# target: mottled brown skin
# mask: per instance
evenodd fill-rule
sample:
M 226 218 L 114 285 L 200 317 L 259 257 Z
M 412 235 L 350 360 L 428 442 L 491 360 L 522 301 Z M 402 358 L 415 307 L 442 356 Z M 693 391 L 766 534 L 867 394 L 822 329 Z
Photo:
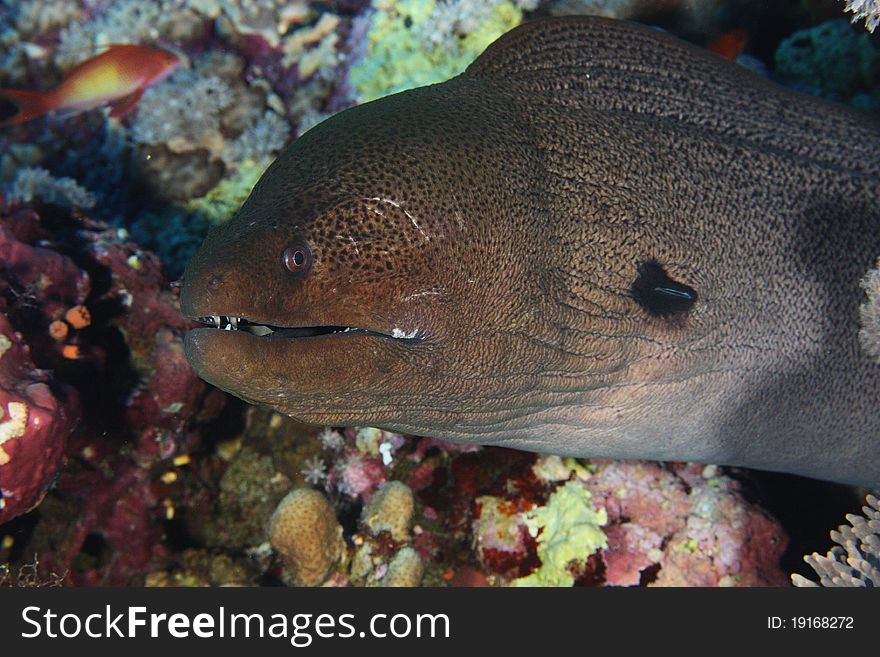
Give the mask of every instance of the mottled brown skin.
M 187 355 L 200 376 L 229 392 L 314 424 L 378 426 L 404 432 L 560 454 L 718 462 L 867 484 L 880 483 L 880 370 L 858 345 L 859 281 L 880 254 L 880 128 L 861 114 L 789 91 L 668 35 L 631 24 L 594 18 L 571 18 L 525 25 L 500 39 L 462 75 L 442 84 L 406 91 L 338 114 L 301 137 L 272 164 L 234 220 L 213 230 L 187 268 L 181 306 L 188 316 L 229 315 L 278 326 L 342 325 L 369 329 L 385 335 L 346 334 L 284 339 L 206 328 L 187 335 Z M 697 290 L 698 301 L 687 313 L 657 316 L 644 309 L 630 293 L 641 262 L 657 261 L 672 278 Z M 306 276 L 294 276 L 280 264 L 285 247 L 302 239 L 312 247 L 315 263 Z

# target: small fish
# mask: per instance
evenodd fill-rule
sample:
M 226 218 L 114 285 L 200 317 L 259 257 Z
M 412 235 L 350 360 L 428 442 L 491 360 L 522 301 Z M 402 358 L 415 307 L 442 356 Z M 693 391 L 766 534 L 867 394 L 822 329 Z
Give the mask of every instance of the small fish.
M 109 104 L 111 108 L 110 116 L 122 116 L 136 105 L 146 88 L 168 77 L 180 63 L 179 57 L 173 53 L 159 48 L 147 46 L 115 44 L 100 54 L 85 61 L 73 68 L 56 88 L 46 92 L 11 89 L 0 89 L 0 101 L 7 101 L 16 107 L 14 113 L 0 122 L 0 127 L 21 123 L 43 115 L 54 110 L 90 110 Z
M 746 31 L 741 29 L 734 29 L 725 33 L 713 41 L 708 47 L 709 50 L 721 56 L 730 61 L 735 61 L 743 52 L 748 39 L 748 35 Z

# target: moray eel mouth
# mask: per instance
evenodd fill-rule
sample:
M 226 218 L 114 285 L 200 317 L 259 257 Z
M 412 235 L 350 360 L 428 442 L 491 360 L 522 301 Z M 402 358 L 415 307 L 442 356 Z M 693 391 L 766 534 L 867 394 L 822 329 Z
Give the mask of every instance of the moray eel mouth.
M 392 381 L 403 381 L 412 378 L 406 363 L 418 357 L 428 339 L 415 331 L 405 332 L 400 328 L 383 329 L 380 322 L 349 326 L 344 323 L 312 323 L 308 317 L 290 318 L 289 322 L 244 315 L 192 315 L 193 319 L 204 325 L 187 331 L 184 342 L 186 356 L 199 376 L 221 389 L 252 403 L 268 405 L 310 424 L 343 424 L 356 418 L 377 420 L 385 397 L 382 385 L 376 385 L 388 375 Z
M 280 326 L 252 321 L 240 316 L 211 315 L 207 316 L 193 317 L 194 320 L 207 325 L 211 328 L 227 331 L 240 331 L 261 338 L 293 340 L 321 337 L 349 335 L 363 335 L 402 341 L 420 341 L 424 338 L 415 331 L 408 333 L 396 327 L 389 332 L 353 326 L 333 325 L 301 326 Z

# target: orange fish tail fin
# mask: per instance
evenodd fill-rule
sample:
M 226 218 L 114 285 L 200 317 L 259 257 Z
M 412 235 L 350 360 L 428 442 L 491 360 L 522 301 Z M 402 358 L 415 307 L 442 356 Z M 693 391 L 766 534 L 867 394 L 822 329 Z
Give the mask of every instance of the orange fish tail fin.
M 53 95 L 48 93 L 11 89 L 0 89 L 0 127 L 4 127 L 25 122 L 45 114 L 55 108 L 56 103 Z

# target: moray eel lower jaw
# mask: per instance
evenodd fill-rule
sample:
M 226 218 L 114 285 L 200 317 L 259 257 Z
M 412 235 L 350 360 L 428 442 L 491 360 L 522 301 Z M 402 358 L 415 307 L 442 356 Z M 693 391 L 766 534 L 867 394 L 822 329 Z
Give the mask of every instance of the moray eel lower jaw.
M 261 305 L 257 295 L 243 296 L 230 289 L 229 299 L 213 299 L 197 281 L 210 281 L 216 268 L 206 272 L 190 268 L 181 304 L 184 314 L 205 325 L 189 330 L 185 339 L 185 354 L 200 377 L 216 386 L 247 401 L 277 408 L 300 420 L 320 424 L 364 423 L 387 417 L 388 409 L 400 403 L 403 391 L 407 389 L 435 335 L 427 329 L 434 327 L 415 304 L 412 316 L 393 312 L 390 301 L 376 305 L 383 313 L 370 313 L 371 304 L 358 304 L 369 296 L 362 290 L 360 295 L 337 294 L 340 304 L 324 304 L 319 307 L 304 303 L 282 316 Z M 224 281 L 240 281 L 226 270 L 222 274 Z M 390 388 L 398 395 L 382 393 Z M 270 299 L 286 296 L 272 293 Z

